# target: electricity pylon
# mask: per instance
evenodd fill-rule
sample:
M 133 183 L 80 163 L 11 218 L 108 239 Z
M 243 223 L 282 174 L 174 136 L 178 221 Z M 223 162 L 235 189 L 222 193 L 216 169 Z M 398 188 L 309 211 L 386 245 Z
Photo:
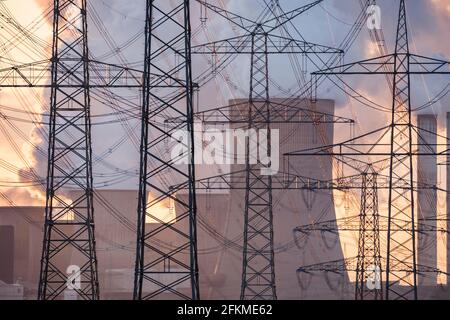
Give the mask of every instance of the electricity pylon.
M 389 223 L 386 272 L 386 299 L 417 299 L 417 271 L 415 221 L 415 208 L 413 178 L 413 155 L 435 156 L 438 154 L 432 150 L 415 150 L 415 146 L 427 143 L 420 135 L 418 128 L 412 124 L 411 114 L 410 87 L 410 75 L 449 74 L 449 62 L 422 56 L 410 53 L 409 46 L 405 0 L 400 0 L 395 50 L 393 54 L 343 65 L 326 69 L 313 73 L 313 75 L 362 75 L 387 74 L 392 76 L 393 86 L 392 113 L 391 122 L 388 126 L 338 144 L 313 149 L 287 153 L 287 156 L 309 155 L 346 156 L 388 156 L 390 160 L 389 171 L 389 187 L 388 210 Z M 395 219 L 409 222 L 398 228 L 393 228 Z M 365 143 L 360 140 L 372 138 L 376 139 L 376 143 Z M 384 136 L 389 138 L 390 144 L 383 143 Z M 417 135 L 417 143 L 414 143 L 413 135 Z M 441 144 L 447 149 L 449 144 Z M 390 151 L 386 152 L 387 147 Z
M 365 300 L 369 299 L 378 300 L 383 299 L 381 280 L 382 282 L 381 273 L 382 269 L 381 262 L 379 223 L 378 201 L 377 178 L 377 173 L 370 167 L 363 173 L 362 178 L 361 200 L 360 207 L 360 225 L 358 245 L 358 250 L 356 274 L 355 300 Z M 368 279 L 367 272 L 373 272 L 375 277 L 374 285 L 369 291 L 366 285 Z
M 204 6 L 227 20 L 244 31 L 243 35 L 192 47 L 192 54 L 228 55 L 233 54 L 250 54 L 250 88 L 248 105 L 245 111 L 247 129 L 264 128 L 267 133 L 266 137 L 268 156 L 270 156 L 272 106 L 269 93 L 269 54 L 341 54 L 342 50 L 275 35 L 274 31 L 308 10 L 319 4 L 322 0 L 311 3 L 265 21 L 253 21 L 202 1 L 198 0 Z M 276 299 L 275 268 L 274 264 L 273 235 L 272 175 L 254 174 L 261 166 L 255 163 L 249 146 L 256 144 L 249 137 L 246 141 L 245 172 L 246 176 L 244 223 L 244 241 L 242 278 L 240 299 Z M 230 123 L 237 119 L 230 119 Z M 242 119 L 237 121 L 242 124 Z
M 146 5 L 145 40 L 145 61 L 143 81 L 143 91 L 140 172 L 138 204 L 138 226 L 134 289 L 134 299 L 172 298 L 190 299 L 199 299 L 196 222 L 195 175 L 194 170 L 193 91 L 191 54 L 190 0 L 178 0 L 169 2 L 161 0 L 147 0 Z M 176 130 L 185 130 L 186 136 L 182 142 L 186 152 L 175 157 L 163 152 L 166 139 L 171 139 Z M 179 183 L 188 183 L 186 200 L 182 195 L 177 195 L 168 185 L 169 178 Z M 164 117 L 176 115 L 182 120 L 176 128 L 168 129 L 161 124 Z M 154 73 L 169 81 L 166 86 L 156 87 L 150 76 Z M 170 55 L 172 59 L 166 59 Z
M 70 286 L 83 299 L 99 299 L 97 264 L 94 229 L 92 161 L 90 109 L 90 100 L 89 87 L 84 85 L 89 83 L 86 1 L 54 1 L 52 58 L 51 77 L 49 148 L 45 222 L 38 299 L 56 299 L 67 287 L 67 270 L 62 269 L 56 264 L 57 259 L 64 259 L 63 255 L 72 253 L 73 261 L 77 261 L 78 269 L 74 270 L 74 276 L 79 278 L 80 283 Z M 69 74 L 63 74 L 63 70 L 71 70 L 83 75 L 69 87 L 63 89 L 59 85 L 68 80 Z M 79 191 L 76 199 L 67 199 L 64 187 Z M 69 157 L 75 166 L 69 169 L 65 157 Z

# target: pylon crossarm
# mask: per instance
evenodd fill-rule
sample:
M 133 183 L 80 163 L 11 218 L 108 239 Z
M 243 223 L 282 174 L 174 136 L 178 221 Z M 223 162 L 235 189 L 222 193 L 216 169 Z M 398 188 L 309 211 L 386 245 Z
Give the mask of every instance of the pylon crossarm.
M 293 231 L 294 231 L 294 235 L 301 234 L 301 235 L 305 234 L 309 234 L 312 232 L 327 232 L 336 234 L 340 231 L 341 227 L 348 231 L 358 231 L 360 223 L 360 216 L 351 216 L 353 217 L 348 217 L 340 219 L 336 219 L 319 222 L 301 226 L 296 227 Z
M 342 157 L 371 156 L 390 157 L 391 153 L 389 149 L 391 143 L 384 142 L 386 137 L 392 132 L 392 126 L 390 125 L 369 132 L 345 141 L 329 145 L 295 151 L 288 152 L 284 154 L 285 157 L 298 156 L 325 156 Z M 450 144 L 448 138 L 438 135 L 434 132 L 420 128 L 412 124 L 410 126 L 413 132 L 417 133 L 418 141 L 411 143 L 412 148 L 412 152 L 396 152 L 396 156 L 427 156 L 446 155 L 450 154 L 449 148 Z M 429 144 L 430 148 L 418 151 L 416 147 L 423 146 L 425 142 L 419 133 L 419 130 L 446 139 L 447 143 Z M 433 150 L 439 146 L 445 150 L 438 152 Z M 365 142 L 366 140 L 375 141 L 369 143 Z M 383 161 L 378 159 L 378 162 Z
M 313 232 L 327 232 L 335 234 L 342 231 L 349 232 L 355 232 L 360 231 L 360 215 L 353 216 L 337 219 L 328 220 L 300 226 L 296 227 L 293 231 L 295 235 L 309 234 Z M 415 231 L 419 233 L 422 232 L 429 232 L 450 233 L 444 228 L 439 227 L 422 222 L 415 223 Z M 391 230 L 399 229 L 400 230 L 412 222 L 398 219 L 392 219 L 393 226 Z M 379 216 L 379 231 L 386 232 L 388 231 L 388 217 L 384 216 Z
M 196 190 L 227 190 L 231 189 L 238 190 L 244 190 L 247 188 L 246 181 L 246 169 L 237 171 L 200 179 L 195 181 L 195 186 Z M 280 172 L 271 176 L 272 182 L 272 189 L 279 190 L 288 189 L 311 190 L 328 190 L 333 189 L 329 182 L 302 176 Z M 185 184 L 172 185 L 171 189 L 174 192 L 185 189 L 189 185 Z M 250 173 L 255 179 L 261 175 L 259 169 L 252 169 Z M 265 185 L 255 184 L 251 189 L 258 190 L 263 190 L 267 187 Z M 338 189 L 337 184 L 334 188 Z
M 403 74 L 450 74 L 450 62 L 443 60 L 431 58 L 413 54 L 399 53 L 397 54 L 391 54 L 383 56 L 331 67 L 317 71 L 312 73 L 313 76 L 324 75 L 369 75 L 380 74 L 384 75 Z M 399 58 L 405 59 L 409 58 L 409 70 L 398 70 L 394 72 L 396 57 Z
M 307 54 L 311 53 L 324 54 L 344 54 L 344 51 L 340 49 L 328 46 L 321 45 L 313 43 L 286 37 L 268 34 L 267 39 L 268 37 L 268 43 L 269 53 L 288 53 Z
M 391 54 L 384 56 L 368 59 L 336 66 L 316 71 L 312 73 L 313 76 L 324 75 L 348 75 L 355 74 L 359 75 L 364 74 L 391 74 L 390 69 L 393 69 L 395 61 L 395 55 Z
M 324 0 L 319 0 L 303 6 L 297 8 L 274 18 L 269 19 L 263 22 L 257 22 L 227 10 L 221 8 L 202 0 L 195 0 L 206 8 L 214 12 L 235 25 L 248 32 L 251 33 L 256 27 L 261 26 L 267 28 L 267 32 L 270 32 L 278 28 L 300 15 L 322 2 Z
M 273 101 L 268 102 L 271 111 L 270 115 L 270 123 L 305 123 L 320 124 L 324 123 L 347 124 L 355 124 L 353 119 L 338 116 L 328 113 L 315 110 L 310 101 L 305 99 L 299 106 L 290 105 L 286 103 L 282 103 Z M 194 121 L 209 125 L 218 124 L 247 124 L 251 120 L 253 124 L 265 124 L 269 122 L 265 114 L 253 112 L 253 116 L 249 120 L 248 109 L 252 107 L 248 102 L 239 102 L 222 107 L 210 109 L 194 113 Z M 178 124 L 184 120 L 179 117 L 174 117 L 164 120 L 168 123 Z
M 356 272 L 356 267 L 357 257 L 351 257 L 351 258 L 319 263 L 311 265 L 302 266 L 297 269 L 297 273 L 327 272 L 339 273 L 342 272 Z M 436 273 L 448 275 L 448 274 L 440 269 L 423 265 L 417 265 L 417 271 L 420 273 Z M 409 271 L 409 268 L 403 268 L 399 265 L 395 270 L 396 272 Z M 386 259 L 382 257 L 381 260 L 383 265 L 385 265 Z
M 449 276 L 450 274 L 438 268 L 434 267 L 427 266 L 425 265 L 417 264 L 416 266 L 418 274 L 426 274 L 431 273 L 436 274 L 440 274 L 444 275 Z
M 331 47 L 285 37 L 268 34 L 264 34 L 267 39 L 267 48 L 261 49 L 261 52 L 253 52 L 256 53 L 279 54 L 306 54 L 310 53 L 325 54 L 343 54 L 343 51 L 339 49 Z M 192 47 L 192 54 L 212 54 L 216 55 L 235 54 L 252 54 L 252 34 L 245 34 L 245 35 L 229 38 L 204 44 L 197 45 Z
M 243 53 L 247 54 L 251 53 L 252 39 L 251 34 L 244 34 L 246 35 L 238 36 L 234 37 L 212 42 L 204 44 L 197 45 L 192 47 L 192 54 L 241 54 Z
M 343 272 L 356 271 L 356 267 L 357 257 L 351 257 L 351 258 L 319 263 L 311 265 L 302 266 L 297 269 L 297 274 L 302 273 L 325 272 L 341 273 Z
M 390 132 L 390 126 L 385 126 L 354 138 L 339 143 L 313 148 L 305 149 L 297 151 L 293 151 L 283 154 L 287 157 L 296 156 L 363 156 L 379 154 L 382 155 L 386 155 L 386 152 L 382 151 L 391 144 L 378 142 Z M 374 136 L 376 141 L 375 143 L 366 143 L 365 140 L 372 140 Z M 373 150 L 383 149 L 376 152 Z
M 431 58 L 419 55 L 413 54 L 409 54 L 410 64 L 410 74 L 445 74 L 450 75 L 450 62 L 444 60 Z
M 289 189 L 296 190 L 307 190 L 311 191 L 326 190 L 333 190 L 346 191 L 356 189 L 358 190 L 362 188 L 361 174 L 328 180 L 322 180 L 304 176 L 283 172 L 279 172 L 271 176 L 272 180 L 272 189 L 279 190 Z M 196 180 L 195 183 L 196 190 L 227 190 L 231 189 L 238 190 L 246 190 L 246 170 L 239 170 L 233 172 L 217 175 Z M 435 190 L 445 192 L 447 191 L 435 185 L 415 182 L 416 186 L 414 190 Z M 389 189 L 389 177 L 385 175 L 377 174 L 378 178 L 378 189 Z M 175 193 L 188 187 L 188 184 L 186 183 L 171 186 L 171 192 Z M 252 176 L 257 176 L 260 174 L 258 169 L 251 169 Z M 264 188 L 264 186 L 255 185 L 253 189 Z
M 45 60 L 15 65 L 0 69 L 0 88 L 6 88 L 11 87 L 18 88 L 22 87 L 47 88 L 54 86 L 61 88 L 70 88 L 79 85 L 83 85 L 83 73 L 72 65 L 77 61 L 72 58 L 62 57 L 58 59 L 58 68 L 56 71 L 60 80 L 57 84 L 51 84 L 52 59 Z M 88 60 L 87 64 L 90 70 L 90 79 L 89 88 L 142 88 L 142 83 L 143 71 L 114 64 L 106 63 L 94 60 Z M 167 74 L 151 74 L 151 85 L 155 88 L 183 88 L 187 85 L 184 81 Z

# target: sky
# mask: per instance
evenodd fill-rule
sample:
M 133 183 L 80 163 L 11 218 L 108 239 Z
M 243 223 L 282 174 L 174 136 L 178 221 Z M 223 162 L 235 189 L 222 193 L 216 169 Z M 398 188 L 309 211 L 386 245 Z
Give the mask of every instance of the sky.
M 2 89 L 0 93 L 1 113 L 11 117 L 9 123 L 6 118 L 0 119 L 0 152 L 3 165 L 0 169 L 0 190 L 4 196 L 0 204 L 42 205 L 45 198 L 41 188 L 27 186 L 27 178 L 32 170 L 45 179 L 46 169 L 46 126 L 17 121 L 12 117 L 30 120 L 32 116 L 19 112 L 24 110 L 36 112 L 34 120 L 44 119 L 48 105 L 48 91 L 40 89 Z M 92 56 L 103 61 L 142 68 L 143 60 L 144 0 L 90 0 L 88 6 L 89 47 Z M 116 122 L 105 125 L 93 125 L 94 154 L 105 159 L 94 165 L 96 188 L 133 189 L 137 184 L 139 122 L 129 118 L 127 128 Z M 51 15 L 41 18 L 49 10 L 52 2 L 48 0 L 7 0 L 1 2 L 1 12 L 6 15 L 5 7 L 18 23 L 46 42 L 47 46 L 31 45 L 26 41 L 17 41 L 17 36 L 10 32 L 12 22 L 3 16 L 0 32 L 0 51 L 3 57 L 8 57 L 21 62 L 30 62 L 50 58 Z M 412 52 L 440 59 L 450 60 L 449 30 L 450 26 L 450 2 L 446 0 L 407 0 L 408 25 Z M 292 37 L 337 48 L 361 12 L 359 0 L 325 0 L 324 2 L 297 18 L 287 28 Z M 249 57 L 240 56 L 201 88 L 197 106 L 201 110 L 227 105 L 229 99 L 248 96 L 249 81 Z M 360 103 L 334 87 L 330 81 L 326 81 L 318 90 L 318 98 L 336 99 L 336 114 L 357 120 L 355 134 L 364 133 L 387 124 L 391 114 L 374 110 Z M 199 5 L 193 1 L 192 10 L 193 45 L 238 35 L 242 35 L 244 31 L 233 27 L 222 18 L 210 11 L 206 12 L 207 21 L 201 24 Z M 281 56 L 270 56 L 271 96 L 281 97 L 294 93 L 298 85 L 289 59 Z M 390 108 L 391 98 L 387 84 L 383 77 L 351 77 L 346 80 L 359 93 L 380 105 Z M 449 76 L 432 76 L 428 77 L 414 77 L 412 91 L 413 107 L 424 105 L 449 85 Z M 399 0 L 378 0 L 381 10 L 381 22 L 388 52 L 393 52 Z M 264 8 L 264 0 L 209 0 L 209 2 L 251 19 L 257 19 Z M 367 27 L 363 28 L 353 47 L 345 54 L 345 63 L 378 56 L 375 44 L 371 41 Z M 439 101 L 421 112 L 438 116 L 440 134 L 445 134 L 445 113 L 450 110 L 450 96 L 445 96 Z M 211 71 L 211 57 L 194 56 L 193 60 L 194 76 Z M 280 0 L 282 8 L 287 12 L 310 1 Z M 92 113 L 99 116 L 112 110 L 93 101 Z M 138 104 L 140 93 L 132 91 L 120 91 L 123 97 Z M 348 138 L 348 130 L 336 129 L 335 142 Z M 445 197 L 440 196 L 438 205 L 440 213 L 445 213 Z M 445 187 L 445 169 L 439 169 L 440 186 Z M 316 66 L 309 62 L 307 72 L 316 70 Z M 10 65 L 1 59 L 0 69 Z M 338 214 L 344 215 L 343 208 L 337 208 Z M 136 107 L 130 106 L 130 110 L 137 112 Z M 208 175 L 211 171 L 205 171 L 202 175 Z M 17 170 L 26 178 L 19 177 Z

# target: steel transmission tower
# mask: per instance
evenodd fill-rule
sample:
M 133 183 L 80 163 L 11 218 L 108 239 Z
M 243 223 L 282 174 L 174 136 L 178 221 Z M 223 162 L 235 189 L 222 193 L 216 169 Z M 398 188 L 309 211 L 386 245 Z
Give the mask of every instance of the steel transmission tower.
M 381 283 L 382 283 L 381 272 L 380 231 L 378 205 L 378 190 L 377 177 L 378 175 L 370 163 L 360 174 L 353 176 L 345 177 L 334 180 L 327 184 L 331 190 L 348 191 L 352 189 L 359 189 L 361 193 L 360 210 L 358 217 L 351 217 L 338 220 L 320 222 L 315 224 L 298 227 L 294 230 L 294 234 L 307 235 L 312 231 L 329 232 L 339 235 L 339 231 L 357 231 L 359 235 L 358 238 L 358 253 L 356 257 L 352 259 L 347 259 L 343 266 L 352 265 L 356 274 L 355 289 L 355 300 L 379 300 L 383 299 Z M 373 287 L 370 291 L 367 287 L 368 281 L 372 281 Z M 310 191 L 317 191 L 313 185 Z M 306 272 L 311 270 L 298 269 Z M 334 272 L 339 273 L 340 272 L 337 268 Z M 333 264 L 330 264 L 330 271 Z M 383 186 L 386 188 L 387 184 Z
M 381 255 L 379 225 L 378 198 L 377 181 L 377 174 L 371 166 L 362 175 L 361 203 L 360 206 L 360 227 L 358 241 L 358 251 L 356 273 L 355 300 L 366 300 L 368 299 L 379 300 L 383 299 L 381 280 L 382 282 L 381 273 L 382 269 L 381 262 Z M 367 287 L 368 272 L 372 272 L 372 277 L 375 277 L 374 286 L 370 291 Z
M 405 0 L 401 0 L 400 4 L 396 37 L 395 53 L 389 55 L 347 64 L 327 69 L 313 73 L 313 75 L 371 75 L 378 74 L 392 76 L 393 94 L 390 125 L 339 144 L 308 150 L 290 153 L 286 156 L 311 155 L 344 156 L 387 156 L 390 160 L 389 170 L 388 229 L 388 240 L 386 270 L 386 299 L 417 299 L 417 276 L 415 210 L 413 172 L 413 157 L 418 155 L 431 156 L 437 156 L 436 152 L 429 150 L 417 152 L 415 146 L 426 144 L 425 140 L 420 136 L 418 128 L 412 124 L 411 113 L 410 88 L 410 75 L 440 74 L 450 74 L 448 70 L 449 62 L 422 56 L 410 53 L 409 47 Z M 374 136 L 377 142 L 373 144 L 360 141 Z M 390 144 L 381 143 L 383 137 L 389 137 Z M 394 220 L 405 221 L 397 227 Z M 417 136 L 417 143 L 414 142 L 414 135 Z M 440 145 L 447 149 L 447 144 Z M 390 151 L 386 152 L 387 147 Z
M 388 215 L 390 221 L 397 218 L 409 220 L 408 226 L 399 231 L 391 230 L 391 223 L 389 223 L 386 274 L 386 298 L 389 299 L 390 292 L 395 297 L 417 299 L 417 269 L 415 222 L 415 206 L 413 185 L 412 132 L 409 65 L 410 59 L 405 2 L 401 0 L 400 4 L 395 51 L 394 56 L 394 96 L 392 110 L 391 147 L 390 169 L 389 167 L 390 185 L 388 203 Z M 391 287 L 390 282 L 405 282 L 411 287 L 404 290 Z M 403 265 L 409 271 L 405 272 L 391 271 Z M 402 182 L 406 182 L 407 187 L 400 187 Z
M 49 145 L 46 203 L 44 235 L 38 296 L 41 300 L 54 299 L 60 296 L 67 287 L 68 270 L 60 268 L 57 261 L 72 250 L 72 259 L 79 268 L 74 270 L 75 276 L 79 276 L 80 282 L 79 286 L 71 286 L 82 299 L 99 299 L 99 293 L 94 228 L 91 132 L 90 110 L 89 79 L 86 6 L 86 1 L 55 0 L 53 15 L 53 43 L 52 52 Z M 69 87 L 62 88 L 61 84 L 68 82 L 68 69 L 82 76 L 78 79 L 72 78 L 75 82 Z M 68 189 L 79 192 L 76 199 L 68 199 L 66 193 Z M 72 168 L 67 167 L 67 157 L 74 163 Z
M 143 89 L 141 152 L 138 206 L 138 226 L 134 292 L 134 299 L 149 299 L 167 296 L 185 299 L 199 299 L 199 293 L 196 233 L 196 213 L 194 160 L 193 104 L 193 91 L 191 57 L 190 0 L 179 0 L 170 2 L 159 0 L 146 0 L 145 50 L 145 63 Z M 166 139 L 170 139 L 176 130 L 183 130 L 187 132 L 186 139 L 183 143 L 186 149 L 183 156 L 187 158 L 186 165 L 179 166 L 179 158 L 172 159 L 171 155 L 163 152 Z M 166 180 L 169 174 L 176 182 L 188 184 L 186 200 L 171 190 Z M 178 126 L 169 130 L 160 124 L 165 115 L 178 116 L 183 120 Z M 176 213 L 167 218 L 162 217 L 158 210 L 176 205 Z M 167 80 L 166 87 L 151 78 L 154 73 Z M 174 63 L 166 62 L 167 55 L 175 56 Z
M 275 35 L 274 31 L 321 2 L 320 0 L 262 22 L 256 22 L 199 0 L 198 1 L 203 5 L 245 31 L 244 35 L 193 47 L 192 54 L 211 54 L 215 55 L 232 54 L 250 54 L 250 86 L 246 120 L 247 129 L 262 128 L 267 130 L 268 155 L 271 155 L 271 112 L 272 106 L 269 93 L 269 54 L 297 54 L 342 53 L 341 50 Z M 262 166 L 255 164 L 254 151 L 250 146 L 255 144 L 254 138 L 247 138 L 246 143 L 245 169 L 246 174 L 244 230 L 243 268 L 240 299 L 276 299 L 275 270 L 274 262 L 273 235 L 272 178 L 270 174 L 264 175 L 256 173 Z M 233 123 L 235 119 L 230 119 L 229 123 Z M 238 124 L 243 120 L 237 120 Z

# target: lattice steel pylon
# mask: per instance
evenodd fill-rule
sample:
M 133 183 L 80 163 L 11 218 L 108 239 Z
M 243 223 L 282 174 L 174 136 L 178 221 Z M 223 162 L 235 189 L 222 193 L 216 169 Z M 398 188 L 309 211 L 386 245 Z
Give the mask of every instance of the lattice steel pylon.
M 86 10 L 86 1 L 55 0 L 53 15 L 53 40 L 52 57 L 49 144 L 48 166 L 44 236 L 38 294 L 38 299 L 44 300 L 60 298 L 67 287 L 68 277 L 67 272 L 72 272 L 61 268 L 60 259 L 65 259 L 64 255 L 72 255 L 70 263 L 79 266 L 73 269 L 74 275 L 79 277 L 79 283 L 69 283 L 71 288 L 83 299 L 99 299 L 99 293 L 94 228 L 91 133 L 87 31 Z M 66 193 L 68 189 L 79 192 L 76 199 L 69 200 Z M 74 166 L 67 166 L 68 157 Z M 69 86 L 62 87 L 62 83 L 71 82 Z M 80 77 L 71 76 L 71 72 L 80 75 Z
M 240 299 L 250 298 L 265 299 L 276 299 L 276 294 L 273 235 L 272 178 L 270 174 L 266 175 L 255 175 L 250 172 L 260 166 L 250 160 L 251 155 L 257 154 L 257 150 L 251 149 L 252 138 L 250 136 L 246 141 L 246 152 L 245 156 L 246 174 L 245 206 L 244 217 L 244 238 L 242 282 Z M 265 128 L 267 132 L 266 138 L 268 149 L 266 154 L 270 155 L 271 137 L 270 118 L 269 84 L 267 42 L 267 37 L 262 27 L 258 26 L 251 37 L 252 52 L 250 66 L 250 87 L 248 117 L 248 131 L 255 127 L 251 119 L 255 117 L 254 113 L 262 115 L 267 121 Z M 255 186 L 264 186 L 261 190 Z
M 419 130 L 412 122 L 411 115 L 410 86 L 410 75 L 450 74 L 448 69 L 450 62 L 410 53 L 409 46 L 405 0 L 401 0 L 399 10 L 396 38 L 395 53 L 330 68 L 313 73 L 313 75 L 341 75 L 345 74 L 356 75 L 392 75 L 393 87 L 393 100 L 391 112 L 392 117 L 389 126 L 368 133 L 341 143 L 300 152 L 291 152 L 286 156 L 303 155 L 352 156 L 388 156 L 390 160 L 389 170 L 388 227 L 388 236 L 385 291 L 386 299 L 417 299 L 417 274 L 415 212 L 413 170 L 413 157 L 418 155 L 429 156 L 437 156 L 437 152 L 430 149 L 416 151 L 415 146 L 427 144 L 420 135 Z M 360 141 L 374 136 L 376 143 L 369 143 Z M 445 155 L 448 151 L 448 143 L 435 145 L 445 147 L 447 150 L 438 154 Z M 388 137 L 391 143 L 387 144 L 382 142 L 383 137 Z M 413 133 L 418 136 L 417 143 L 413 142 Z M 389 147 L 389 153 L 384 149 Z M 339 151 L 335 152 L 337 147 Z
M 378 206 L 378 190 L 389 190 L 389 176 L 377 174 L 380 168 L 376 168 L 370 163 L 367 168 L 358 175 L 343 177 L 319 184 L 311 184 L 310 189 L 312 191 L 328 188 L 332 190 L 342 191 L 361 190 L 360 212 L 358 216 L 352 216 L 339 219 L 317 222 L 312 224 L 300 226 L 294 229 L 294 234 L 297 245 L 301 247 L 300 241 L 305 241 L 304 237 L 313 232 L 320 232 L 323 236 L 327 233 L 333 234 L 337 237 L 343 232 L 358 232 L 357 256 L 339 261 L 322 263 L 312 266 L 300 267 L 298 272 L 323 271 L 335 273 L 350 272 L 355 272 L 355 300 L 383 300 L 383 283 L 382 270 L 386 260 L 381 256 L 380 232 L 387 233 L 390 221 L 387 216 L 380 216 Z M 418 222 L 415 232 L 430 233 L 449 233 L 445 228 L 439 228 L 431 223 Z M 431 267 L 419 265 L 420 271 L 427 274 L 438 274 L 444 272 Z M 420 184 L 420 190 L 436 190 L 435 184 Z M 394 228 L 401 230 L 403 224 L 409 221 L 394 220 Z
M 416 266 L 417 262 L 416 251 L 415 216 L 413 182 L 412 135 L 411 103 L 410 98 L 409 47 L 405 1 L 401 0 L 400 4 L 395 51 L 394 56 L 395 60 L 394 67 L 394 92 L 392 110 L 391 146 L 390 171 L 390 185 L 388 202 L 389 206 L 388 211 L 389 220 L 394 219 L 403 219 L 411 221 L 402 231 L 391 230 L 391 224 L 389 224 L 387 249 L 386 282 L 386 298 L 389 299 L 390 292 L 401 297 L 417 299 L 417 273 Z M 406 289 L 391 287 L 391 282 L 404 282 L 408 285 Z M 401 265 L 408 271 L 404 272 L 389 271 L 395 269 Z
M 268 56 L 272 54 L 303 54 L 316 53 L 341 54 L 342 50 L 275 35 L 273 31 L 280 28 L 293 19 L 322 2 L 322 0 L 316 1 L 270 19 L 256 22 L 212 5 L 204 1 L 196 0 L 203 5 L 245 31 L 243 35 L 193 47 L 192 54 L 211 54 L 215 55 L 230 54 L 249 54 L 251 58 L 249 101 L 247 113 L 247 129 L 261 128 L 266 130 L 264 145 L 267 141 L 267 156 L 271 156 L 271 104 L 269 92 L 269 67 Z M 247 138 L 245 159 L 246 177 L 244 223 L 244 236 L 243 267 L 240 299 L 276 299 L 275 269 L 273 243 L 272 177 L 269 172 L 265 175 L 255 174 L 256 169 L 261 169 L 261 165 L 257 165 L 257 157 L 251 146 L 257 146 L 257 136 Z
M 377 174 L 371 166 L 362 174 L 361 202 L 360 205 L 360 221 L 358 243 L 358 252 L 356 269 L 355 300 L 365 300 L 369 299 L 376 300 L 382 300 L 383 296 L 381 282 L 382 284 L 382 274 L 379 221 L 378 202 Z M 369 289 L 367 286 L 369 276 L 371 278 L 373 287 Z
M 143 90 L 141 151 L 138 205 L 138 227 L 134 290 L 134 299 L 172 298 L 191 299 L 199 299 L 196 222 L 195 179 L 194 166 L 193 91 L 191 57 L 190 0 L 178 0 L 169 2 L 161 0 L 146 0 L 145 59 Z M 185 130 L 187 134 L 183 143 L 185 147 L 186 165 L 180 166 L 179 157 L 173 158 L 163 151 L 167 139 L 171 139 L 176 130 Z M 178 196 L 167 183 L 168 175 L 174 180 L 180 183 L 187 183 L 187 197 Z M 163 115 L 177 115 L 183 119 L 176 128 L 169 129 L 161 125 Z M 160 214 L 161 207 L 167 209 L 176 203 L 176 214 Z M 165 87 L 151 78 L 151 74 L 157 74 L 168 82 Z M 168 55 L 172 55 L 176 58 L 166 59 Z

